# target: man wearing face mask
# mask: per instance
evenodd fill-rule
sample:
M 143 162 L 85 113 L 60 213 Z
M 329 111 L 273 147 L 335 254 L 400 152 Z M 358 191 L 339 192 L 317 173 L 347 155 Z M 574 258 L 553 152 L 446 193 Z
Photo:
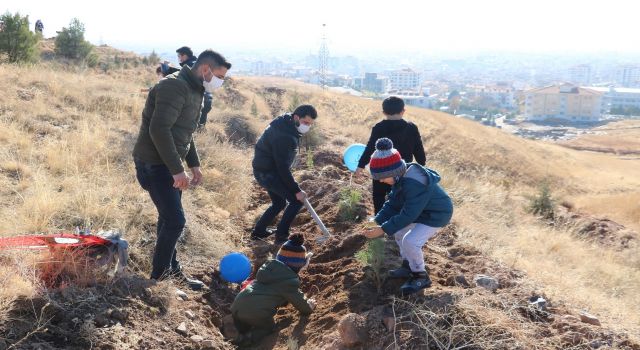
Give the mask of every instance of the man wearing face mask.
M 255 147 L 255 155 L 252 163 L 255 179 L 268 193 L 273 204 L 268 208 L 257 222 L 251 236 L 255 239 L 265 238 L 275 233 L 275 245 L 282 244 L 287 241 L 291 224 L 301 208 L 306 197 L 306 193 L 300 189 L 291 172 L 291 168 L 297 152 L 300 137 L 309 131 L 317 116 L 317 112 L 312 105 L 301 105 L 291 114 L 286 114 L 276 118 L 272 121 L 258 141 Z M 279 213 L 284 210 L 283 215 L 275 231 L 267 228 L 274 220 Z
M 196 61 L 196 57 L 194 56 L 191 48 L 187 46 L 184 46 L 177 49 L 176 51 L 179 63 L 182 68 L 185 64 L 192 68 Z M 211 93 L 205 92 L 202 110 L 200 111 L 199 127 L 205 127 L 208 115 L 212 108 L 212 103 L 213 97 Z
M 192 186 L 198 186 L 202 181 L 202 174 L 197 150 L 192 136 L 197 127 L 204 93 L 212 91 L 222 85 L 225 75 L 231 66 L 221 54 L 211 50 L 206 50 L 200 54 L 192 69 L 187 64 L 179 71 L 164 78 L 150 90 L 142 115 L 142 122 L 137 141 L 133 151 L 137 178 L 142 188 L 148 192 L 158 212 L 157 239 L 152 264 L 151 278 L 158 280 L 170 277 L 176 278 L 195 290 L 202 289 L 203 283 L 197 280 L 189 278 L 183 271 L 177 259 L 176 243 L 184 228 L 186 222 L 181 202 L 182 191 Z M 190 169 L 191 177 L 184 171 L 183 160 Z

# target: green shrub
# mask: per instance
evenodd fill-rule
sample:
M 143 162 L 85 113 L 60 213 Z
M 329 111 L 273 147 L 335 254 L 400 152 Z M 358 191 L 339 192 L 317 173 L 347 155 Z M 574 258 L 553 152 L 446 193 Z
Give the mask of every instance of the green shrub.
M 76 18 L 71 20 L 68 28 L 62 28 L 55 40 L 55 51 L 57 55 L 72 59 L 86 59 L 93 50 L 93 45 L 84 40 L 84 36 L 85 28 L 83 23 Z
M 372 277 L 376 286 L 378 293 L 380 293 L 382 285 L 382 270 L 384 258 L 384 251 L 385 243 L 383 238 L 377 238 L 375 239 L 368 240 L 367 245 L 357 252 L 355 256 L 358 261 L 365 266 L 367 266 L 371 269 Z
M 11 15 L 8 11 L 4 15 L 0 16 L 0 20 L 3 24 L 3 29 L 0 33 L 0 53 L 6 54 L 9 62 L 13 63 L 22 62 L 31 62 L 35 60 L 36 56 L 36 48 L 38 41 L 38 36 L 30 31 L 29 26 L 29 21 L 28 16 L 23 17 L 18 13 Z
M 529 210 L 530 213 L 540 216 L 546 219 L 554 219 L 555 201 L 552 197 L 550 188 L 548 183 L 545 182 L 540 185 L 538 194 L 534 196 L 530 197 Z
M 359 190 L 351 188 L 345 188 L 341 190 L 340 197 L 339 207 L 338 211 L 338 215 L 341 221 L 348 222 L 354 222 L 358 221 L 359 217 L 359 208 L 358 206 L 362 198 L 362 194 Z

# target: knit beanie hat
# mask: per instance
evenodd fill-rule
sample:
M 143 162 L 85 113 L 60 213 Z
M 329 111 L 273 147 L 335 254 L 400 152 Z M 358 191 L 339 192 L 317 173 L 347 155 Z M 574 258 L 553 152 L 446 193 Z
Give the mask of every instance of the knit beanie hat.
M 280 249 L 277 254 L 276 259 L 277 260 L 285 264 L 297 273 L 305 266 L 306 262 L 306 255 L 307 251 L 303 244 L 304 242 L 304 238 L 302 234 L 292 234 L 288 239 L 288 241 L 284 243 Z
M 381 138 L 376 141 L 375 147 L 376 149 L 372 155 L 369 166 L 371 174 L 373 179 L 376 180 L 401 176 L 406 172 L 406 164 L 397 150 L 393 148 L 393 142 L 387 138 Z

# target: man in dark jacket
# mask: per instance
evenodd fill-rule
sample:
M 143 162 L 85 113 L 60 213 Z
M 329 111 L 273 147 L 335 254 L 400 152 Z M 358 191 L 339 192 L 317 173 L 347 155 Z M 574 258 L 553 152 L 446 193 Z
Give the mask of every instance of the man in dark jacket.
M 299 186 L 295 180 L 290 169 L 296 156 L 300 137 L 309 130 L 317 117 L 317 112 L 312 105 L 301 105 L 291 114 L 286 114 L 277 118 L 272 121 L 258 141 L 255 147 L 255 154 L 252 164 L 255 178 L 260 185 L 266 189 L 272 201 L 272 205 L 268 208 L 257 222 L 252 233 L 252 238 L 256 239 L 265 238 L 275 232 L 275 244 L 281 244 L 286 241 L 292 223 L 303 204 L 306 194 Z M 284 213 L 275 231 L 266 229 L 286 206 Z
M 393 96 L 384 99 L 382 106 L 386 119 L 376 124 L 373 128 L 365 150 L 360 159 L 356 173 L 357 178 L 364 174 L 364 169 L 369 163 L 371 156 L 375 150 L 375 142 L 381 138 L 390 138 L 399 152 L 406 163 L 411 163 L 415 159 L 416 163 L 424 166 L 426 162 L 426 158 L 424 149 L 419 131 L 416 125 L 403 119 L 405 111 L 405 105 L 403 99 Z M 391 190 L 391 186 L 381 182 L 374 180 L 372 184 L 372 193 L 375 215 L 380 211 L 386 199 L 386 197 Z
M 150 90 L 142 115 L 142 122 L 137 141 L 133 151 L 137 178 L 142 188 L 149 192 L 151 198 L 158 212 L 157 232 L 157 240 L 153 257 L 151 278 L 157 280 L 170 276 L 176 276 L 195 290 L 203 286 L 202 282 L 188 278 L 183 272 L 176 256 L 176 244 L 185 226 L 185 218 L 181 202 L 182 191 L 191 186 L 198 186 L 202 181 L 199 158 L 193 137 L 198 124 L 198 118 L 204 92 L 210 91 L 222 81 L 231 65 L 223 56 L 213 50 L 205 50 L 198 58 L 192 69 L 186 65 L 177 73 L 170 75 L 163 79 Z M 192 173 L 191 179 L 186 173 L 183 164 L 185 160 Z
M 278 252 L 275 260 L 270 260 L 263 264 L 256 274 L 256 279 L 249 284 L 236 297 L 231 306 L 234 323 L 240 335 L 235 341 L 237 345 L 248 346 L 257 343 L 263 338 L 275 330 L 274 316 L 279 308 L 290 303 L 303 315 L 311 314 L 315 306 L 315 300 L 306 298 L 300 290 L 300 280 L 298 273 L 309 261 L 302 234 L 294 234 L 282 246 Z
M 196 60 L 196 58 L 193 54 L 193 52 L 190 47 L 184 46 L 176 50 L 178 57 L 179 63 L 181 67 L 185 65 L 192 67 Z M 206 124 L 208 114 L 212 108 L 212 101 L 213 97 L 211 93 L 205 91 L 203 107 L 200 113 L 198 128 L 204 127 Z

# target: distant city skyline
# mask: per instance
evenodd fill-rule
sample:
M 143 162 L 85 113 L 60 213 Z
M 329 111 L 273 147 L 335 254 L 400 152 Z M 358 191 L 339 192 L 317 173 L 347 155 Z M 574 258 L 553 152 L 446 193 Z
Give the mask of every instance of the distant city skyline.
M 340 55 L 350 54 L 361 55 L 377 52 L 439 54 L 474 51 L 489 51 L 591 53 L 606 52 L 640 53 L 640 41 L 635 34 L 640 6 L 630 1 L 612 0 L 602 3 L 545 0 L 529 1 L 488 0 L 430 1 L 415 1 L 399 0 L 391 3 L 384 1 L 355 2 L 331 0 L 320 2 L 285 0 L 271 2 L 242 0 L 227 2 L 206 2 L 189 5 L 166 1 L 141 2 L 114 0 L 103 6 L 76 0 L 68 1 L 31 0 L 23 3 L 8 4 L 4 11 L 29 15 L 31 22 L 41 19 L 45 25 L 44 36 L 52 36 L 76 16 L 86 25 L 86 38 L 94 44 L 104 43 L 112 46 L 136 50 L 162 49 L 190 45 L 197 51 L 210 47 L 222 51 L 257 50 L 279 52 L 316 53 L 319 46 L 322 24 L 327 23 L 330 53 Z

